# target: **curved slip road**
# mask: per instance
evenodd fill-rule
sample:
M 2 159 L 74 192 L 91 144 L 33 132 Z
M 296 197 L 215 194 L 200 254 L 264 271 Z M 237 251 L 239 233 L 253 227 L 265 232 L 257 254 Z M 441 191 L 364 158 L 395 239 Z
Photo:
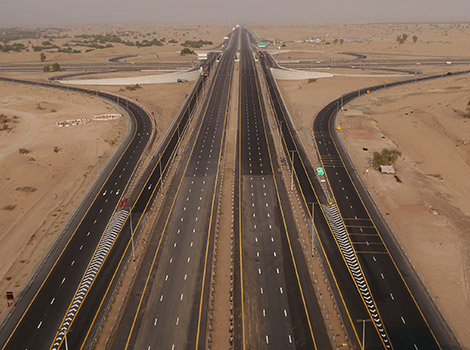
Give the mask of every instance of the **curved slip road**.
M 349 257 L 344 248 L 345 241 L 352 249 L 352 255 L 366 283 L 366 288 L 379 316 L 377 321 L 365 323 L 367 334 L 367 348 L 424 349 L 458 349 L 460 346 L 445 322 L 425 294 L 398 248 L 382 219 L 363 189 L 355 187 L 348 170 L 352 165 L 345 166 L 344 152 L 340 147 L 336 147 L 337 136 L 334 130 L 334 117 L 342 103 L 346 103 L 360 95 L 385 87 L 383 84 L 347 94 L 327 105 L 318 115 L 314 122 L 315 139 L 334 197 L 326 199 L 321 197 L 322 189 L 310 165 L 306 166 L 308 159 L 302 147 L 298 147 L 299 141 L 277 90 L 273 88 L 272 95 L 278 102 L 278 116 L 281 116 L 280 125 L 286 141 L 285 147 L 297 151 L 301 160 L 295 168 L 297 179 L 305 204 L 318 193 L 322 205 L 315 208 L 315 224 L 318 231 L 320 248 L 323 252 L 333 284 L 337 287 L 336 295 L 343 312 L 343 318 L 354 343 L 361 345 L 362 324 L 359 320 L 375 318 L 350 265 Z M 387 87 L 448 76 L 444 74 L 388 84 Z M 336 205 L 328 206 L 327 200 L 335 201 Z M 270 65 L 269 58 L 264 59 L 266 68 Z M 312 211 L 305 205 L 310 215 Z M 467 71 L 453 74 L 466 74 Z M 383 341 L 388 338 L 389 343 Z
M 92 93 L 111 100 L 126 108 L 131 117 L 131 135 L 121 153 L 114 161 L 104 183 L 99 186 L 93 197 L 84 203 L 77 213 L 76 218 L 61 237 L 55 249 L 41 267 L 35 279 L 19 301 L 0 331 L 0 343 L 3 349 L 48 349 L 58 329 L 71 300 L 89 262 L 109 223 L 110 219 L 122 198 L 140 160 L 143 152 L 151 136 L 152 127 L 149 116 L 138 106 L 131 102 L 106 93 L 89 91 L 82 89 L 61 87 L 48 84 L 22 81 L 11 79 L 1 79 L 8 81 L 55 88 L 67 89 L 71 91 L 86 93 Z

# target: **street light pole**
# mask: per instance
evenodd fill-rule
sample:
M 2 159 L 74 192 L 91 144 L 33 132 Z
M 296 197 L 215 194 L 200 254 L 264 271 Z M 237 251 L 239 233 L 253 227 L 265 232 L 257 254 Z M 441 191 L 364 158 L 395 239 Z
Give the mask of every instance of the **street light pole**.
M 133 237 L 133 233 L 132 216 L 132 208 L 130 211 L 130 229 L 131 239 L 132 253 L 133 261 L 135 261 L 135 250 Z
M 64 335 L 65 349 L 68 350 L 68 346 L 67 335 L 67 330 L 66 330 Z
M 313 258 L 314 254 L 314 238 L 315 234 L 314 221 L 314 206 L 315 202 L 311 202 L 312 209 L 311 210 L 311 255 Z
M 161 155 L 159 152 L 159 160 L 160 176 L 160 188 L 162 188 L 163 184 L 163 180 L 162 167 L 161 160 L 162 162 Z
M 291 160 L 291 191 L 293 191 L 293 186 L 294 182 L 293 178 L 294 174 L 294 162 L 295 150 L 291 150 L 292 155 Z
M 360 322 L 362 322 L 363 333 L 362 336 L 362 350 L 365 350 L 366 333 L 365 332 L 365 323 L 367 322 L 371 322 L 371 319 L 358 319 L 355 321 Z

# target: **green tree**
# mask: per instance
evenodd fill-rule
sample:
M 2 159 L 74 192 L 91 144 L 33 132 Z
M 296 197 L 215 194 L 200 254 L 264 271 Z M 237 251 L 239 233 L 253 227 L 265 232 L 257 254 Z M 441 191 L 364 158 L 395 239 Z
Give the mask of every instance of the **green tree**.
M 412 39 L 414 43 L 416 43 L 418 39 L 419 38 L 415 35 L 413 35 Z
M 40 58 L 41 62 L 44 62 L 46 58 L 46 56 L 43 52 L 40 54 Z
M 59 64 L 58 63 L 54 63 L 52 66 L 52 70 L 55 71 L 59 71 L 61 68 Z
M 49 65 L 45 65 L 43 68 L 43 72 L 50 72 L 50 66 Z
M 385 148 L 380 152 L 374 152 L 373 155 L 373 163 L 375 166 L 386 165 L 391 165 L 395 163 L 399 156 L 401 156 L 401 152 L 399 150 L 395 149 L 389 149 Z

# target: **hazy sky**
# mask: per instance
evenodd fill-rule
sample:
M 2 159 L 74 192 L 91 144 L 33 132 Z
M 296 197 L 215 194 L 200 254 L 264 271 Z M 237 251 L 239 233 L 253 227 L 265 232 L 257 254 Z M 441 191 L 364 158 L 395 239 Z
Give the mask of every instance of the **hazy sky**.
M 142 22 L 153 23 L 190 23 L 207 24 L 266 23 L 278 22 L 295 23 L 336 22 L 340 21 L 355 22 L 405 21 L 409 20 L 430 21 L 470 21 L 470 0 L 250 0 L 234 0 L 230 2 L 221 0 L 76 0 L 2 0 L 0 8 L 0 26 L 89 24 L 136 23 Z

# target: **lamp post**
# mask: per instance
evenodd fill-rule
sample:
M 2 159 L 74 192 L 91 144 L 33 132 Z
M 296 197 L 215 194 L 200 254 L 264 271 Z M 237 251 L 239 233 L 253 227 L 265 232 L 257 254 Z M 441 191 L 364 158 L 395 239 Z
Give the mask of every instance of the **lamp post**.
M 314 238 L 315 234 L 314 221 L 314 206 L 315 202 L 311 201 L 313 202 L 308 203 L 311 204 L 311 255 L 313 258 L 314 254 Z
M 292 155 L 291 158 L 291 191 L 293 191 L 293 187 L 294 181 L 293 176 L 294 178 L 294 159 L 295 153 L 296 151 L 294 150 L 292 150 L 290 151 Z
M 356 322 L 362 322 L 363 333 L 362 336 L 362 350 L 365 350 L 365 343 L 366 339 L 365 332 L 365 323 L 367 322 L 371 322 L 371 319 L 357 319 Z
M 161 155 L 159 152 L 159 160 L 160 176 L 160 187 L 161 189 L 163 185 L 163 181 L 162 166 L 161 162 L 162 160 Z
M 135 263 L 135 250 L 133 237 L 133 233 L 132 216 L 132 208 L 130 211 L 130 230 L 131 240 L 132 254 L 133 260 Z
M 67 330 L 66 330 L 64 335 L 65 349 L 68 350 L 68 346 L 67 335 Z

